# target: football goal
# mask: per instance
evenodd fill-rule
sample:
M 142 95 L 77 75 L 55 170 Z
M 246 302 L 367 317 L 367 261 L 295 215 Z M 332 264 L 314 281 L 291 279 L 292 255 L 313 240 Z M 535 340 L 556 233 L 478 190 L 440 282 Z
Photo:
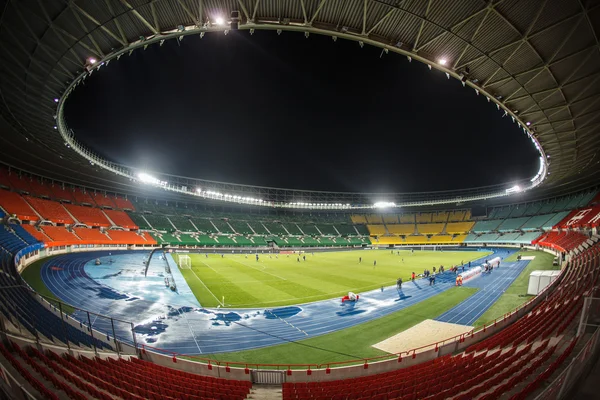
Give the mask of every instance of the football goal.
M 188 255 L 179 255 L 179 267 L 182 269 L 191 269 L 191 265 L 192 265 L 190 256 Z

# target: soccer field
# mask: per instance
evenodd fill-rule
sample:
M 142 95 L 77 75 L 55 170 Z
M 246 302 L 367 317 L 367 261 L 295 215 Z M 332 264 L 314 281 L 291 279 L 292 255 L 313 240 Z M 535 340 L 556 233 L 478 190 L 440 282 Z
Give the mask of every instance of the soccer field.
M 484 257 L 492 252 L 472 251 L 443 252 L 437 251 L 394 251 L 392 255 L 388 250 L 355 250 L 357 251 L 328 252 L 282 255 L 259 254 L 259 260 L 252 254 L 188 254 L 191 260 L 191 268 L 184 268 L 180 271 L 200 303 L 205 307 L 269 307 L 310 302 L 342 296 L 352 291 L 357 293 L 395 284 L 399 276 L 405 281 L 409 280 L 412 272 L 419 274 L 426 268 L 430 270 L 441 265 L 447 268 L 454 265 Z M 174 254 L 174 259 L 179 263 L 178 255 Z M 363 259 L 359 264 L 359 256 Z

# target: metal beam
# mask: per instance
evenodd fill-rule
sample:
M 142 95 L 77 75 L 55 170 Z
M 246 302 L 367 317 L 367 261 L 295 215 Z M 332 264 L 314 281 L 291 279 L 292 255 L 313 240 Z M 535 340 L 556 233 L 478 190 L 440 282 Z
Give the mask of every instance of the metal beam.
M 421 48 L 417 48 L 424 26 L 426 20 L 429 12 L 432 0 L 428 0 L 425 13 L 423 18 L 422 18 L 421 22 L 415 41 L 413 45 L 413 51 L 418 52 Z M 431 42 L 432 41 L 430 41 L 425 44 L 425 46 Z M 441 36 L 436 36 L 439 37 Z
M 317 8 L 312 16 L 310 20 L 310 23 L 311 25 L 321 10 L 324 5 L 328 0 L 320 0 L 319 4 L 318 4 Z M 242 0 L 238 0 L 240 1 Z
M 134 16 L 156 35 L 157 34 L 159 34 L 159 32 L 133 7 L 125 0 L 119 0 L 121 4 L 125 6 Z
M 92 22 L 101 29 L 114 39 L 120 43 L 125 47 L 128 43 L 122 38 L 120 38 L 104 25 L 102 24 L 78 5 L 74 2 L 70 4 L 72 4 L 74 10 L 78 11 L 82 15 Z M 87 30 L 79 18 L 78 18 L 83 29 Z M 108 0 L 104 1 L 108 4 Z
M 199 20 L 191 11 L 185 4 L 182 0 L 177 0 L 177 1 L 189 18 L 193 21 L 196 26 L 200 26 L 201 25 Z

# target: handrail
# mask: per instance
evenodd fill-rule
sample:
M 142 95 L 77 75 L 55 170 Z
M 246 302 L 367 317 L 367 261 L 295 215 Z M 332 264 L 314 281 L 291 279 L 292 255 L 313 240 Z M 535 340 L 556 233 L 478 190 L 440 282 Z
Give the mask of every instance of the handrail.
M 144 344 L 137 346 L 143 352 L 149 349 L 159 354 L 163 354 L 168 355 L 174 358 L 181 357 L 197 362 L 213 365 L 238 366 L 246 368 L 249 366 L 254 366 L 258 369 L 262 367 L 291 368 L 321 369 L 324 367 L 329 368 L 332 366 L 337 367 L 371 363 L 396 359 L 400 362 L 403 356 L 410 356 L 414 359 L 417 354 L 422 352 L 426 349 L 435 348 L 436 350 L 445 345 L 459 341 L 463 341 L 468 337 L 474 337 L 474 335 L 484 332 L 489 328 L 505 321 L 521 310 L 529 306 L 533 302 L 541 298 L 544 294 L 561 281 L 565 272 L 571 263 L 566 263 L 564 268 L 562 268 L 558 277 L 554 282 L 547 286 L 537 295 L 525 303 L 506 313 L 501 317 L 495 319 L 477 329 L 474 328 L 463 333 L 455 335 L 451 337 L 404 351 L 377 356 L 352 359 L 348 360 L 317 363 L 305 363 L 297 364 L 291 363 L 273 364 L 232 361 L 212 359 L 196 355 L 189 355 L 155 347 Z M 73 307 L 83 311 L 87 311 L 77 307 Z M 30 290 L 37 294 L 34 290 L 29 287 Z

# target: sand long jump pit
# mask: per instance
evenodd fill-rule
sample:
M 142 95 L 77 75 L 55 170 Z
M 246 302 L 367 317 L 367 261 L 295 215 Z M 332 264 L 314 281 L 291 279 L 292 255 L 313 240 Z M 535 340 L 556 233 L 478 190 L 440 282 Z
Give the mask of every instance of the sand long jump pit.
M 442 341 L 449 338 L 463 334 L 472 330 L 472 326 L 461 325 L 457 324 L 442 322 L 428 319 L 404 331 L 373 345 L 377 349 L 390 353 L 396 353 L 403 352 Z

